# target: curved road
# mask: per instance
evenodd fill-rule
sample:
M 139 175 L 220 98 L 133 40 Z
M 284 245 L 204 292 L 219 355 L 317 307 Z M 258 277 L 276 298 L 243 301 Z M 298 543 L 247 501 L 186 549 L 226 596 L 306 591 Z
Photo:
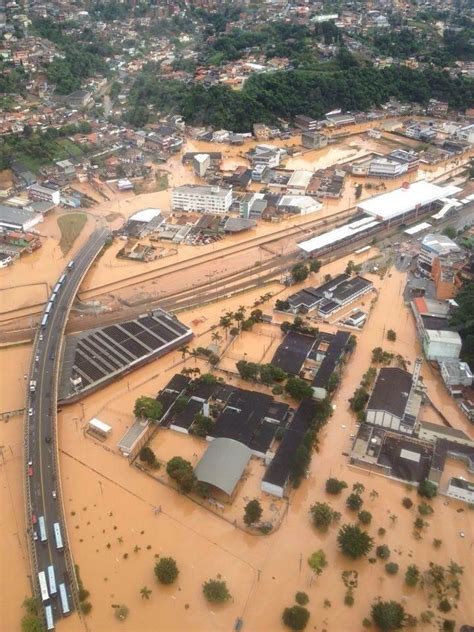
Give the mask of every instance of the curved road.
M 48 566 L 53 565 L 55 570 L 56 584 L 65 583 L 71 611 L 74 607 L 75 581 L 67 548 L 66 528 L 63 522 L 59 483 L 57 472 L 56 417 L 58 364 L 62 338 L 69 311 L 83 277 L 93 261 L 102 248 L 109 234 L 107 229 L 101 228 L 94 232 L 87 243 L 77 254 L 71 267 L 65 270 L 65 277 L 54 301 L 45 326 L 41 328 L 34 348 L 30 379 L 36 382 L 36 386 L 28 391 L 26 434 L 26 491 L 27 525 L 31 556 L 35 593 L 41 594 L 38 590 L 38 572 L 43 571 L 47 574 Z M 64 551 L 57 551 L 52 524 L 56 522 L 60 523 L 64 547 Z M 51 597 L 48 602 L 52 607 L 55 620 L 62 615 L 58 597 Z M 47 541 L 41 542 L 39 523 L 40 515 L 44 517 L 46 527 Z

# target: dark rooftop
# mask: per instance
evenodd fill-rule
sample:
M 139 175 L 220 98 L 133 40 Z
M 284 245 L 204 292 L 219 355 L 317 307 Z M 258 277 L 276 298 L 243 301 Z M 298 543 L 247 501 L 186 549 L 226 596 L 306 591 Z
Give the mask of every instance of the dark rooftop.
M 314 336 L 292 332 L 288 332 L 273 356 L 272 364 L 279 367 L 286 372 L 293 375 L 298 375 L 316 340 Z
M 172 391 L 180 393 L 188 386 L 191 381 L 191 378 L 182 374 L 175 374 L 164 388 L 163 390 Z
M 283 487 L 287 481 L 296 451 L 300 445 L 305 434 L 311 425 L 315 414 L 316 404 L 313 400 L 308 399 L 304 399 L 300 404 L 289 427 L 286 430 L 282 440 L 274 457 L 267 469 L 262 481 L 278 486 Z
M 468 468 L 471 472 L 474 471 L 474 447 L 445 439 L 436 439 L 432 466 L 434 470 L 443 471 L 447 457 L 458 458 L 468 463 Z
M 419 482 L 427 478 L 430 470 L 433 453 L 433 449 L 419 442 L 402 437 L 397 437 L 387 434 L 378 458 L 378 464 L 391 468 L 391 476 L 403 480 L 414 482 Z
M 188 430 L 191 426 L 193 424 L 195 415 L 201 413 L 202 409 L 203 403 L 194 399 L 189 399 L 189 400 L 185 408 L 172 419 L 171 423 L 175 426 L 181 427 Z
M 412 384 L 412 375 L 405 370 L 395 367 L 383 367 L 380 370 L 367 406 L 367 410 L 376 410 L 385 411 L 400 418 L 403 416 Z
M 329 345 L 325 356 L 313 380 L 312 384 L 314 387 L 327 388 L 329 380 L 332 375 L 339 364 L 347 349 L 348 342 L 351 335 L 349 332 L 337 331 Z
M 275 422 L 265 421 L 266 416 L 275 419 L 269 414 L 270 410 L 279 417 L 274 421 L 283 421 L 289 408 L 286 404 L 277 405 L 270 395 L 236 388 L 231 394 L 224 410 L 219 416 L 211 435 L 216 438 L 220 437 L 233 439 L 242 443 L 251 449 L 264 454 L 269 448 L 274 438 L 276 431 L 280 424 Z

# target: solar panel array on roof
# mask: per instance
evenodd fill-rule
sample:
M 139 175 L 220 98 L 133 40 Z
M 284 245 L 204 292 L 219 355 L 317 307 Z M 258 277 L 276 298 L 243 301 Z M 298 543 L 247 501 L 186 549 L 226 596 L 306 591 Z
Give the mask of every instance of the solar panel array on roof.
M 135 320 L 91 330 L 74 338 L 75 346 L 69 376 L 74 380 L 80 377 L 82 381 L 82 390 L 89 388 L 97 383 L 119 374 L 132 364 L 138 364 L 148 357 L 158 356 L 165 352 L 183 344 L 192 337 L 192 331 L 183 325 L 175 318 L 163 310 L 159 309 Z M 61 392 L 62 400 L 73 394 L 69 393 L 69 378 L 62 380 Z

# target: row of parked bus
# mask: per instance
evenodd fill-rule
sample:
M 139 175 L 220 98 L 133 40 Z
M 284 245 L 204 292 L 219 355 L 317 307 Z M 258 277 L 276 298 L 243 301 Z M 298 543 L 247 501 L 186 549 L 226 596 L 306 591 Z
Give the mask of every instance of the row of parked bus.
M 62 285 L 66 278 L 67 272 L 74 267 L 74 260 L 71 260 L 68 265 L 66 270 L 61 276 L 55 286 L 52 293 L 49 301 L 45 309 L 41 323 L 41 327 L 43 328 L 46 326 L 50 314 L 52 309 L 54 308 L 54 304 L 58 294 L 61 289 Z
M 53 565 L 47 566 L 47 572 L 42 571 L 38 573 L 38 579 L 40 588 L 41 598 L 44 605 L 44 609 L 46 622 L 47 631 L 54 629 L 53 609 L 51 604 L 49 603 L 51 598 L 56 597 L 59 593 L 59 600 L 61 611 L 63 616 L 67 616 L 71 612 L 67 592 L 66 585 L 63 581 L 57 587 L 55 570 Z
M 60 524 L 56 521 L 53 525 L 53 530 L 56 547 L 58 551 L 63 551 L 63 541 L 62 537 Z M 46 524 L 44 516 L 39 516 L 38 521 L 40 540 L 43 543 L 47 541 L 47 533 Z

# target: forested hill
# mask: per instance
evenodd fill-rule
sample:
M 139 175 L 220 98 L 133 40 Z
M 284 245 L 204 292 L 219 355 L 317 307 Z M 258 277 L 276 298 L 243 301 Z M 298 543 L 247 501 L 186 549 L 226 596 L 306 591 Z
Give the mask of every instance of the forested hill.
M 474 105 L 474 80 L 463 78 L 451 78 L 447 73 L 431 69 L 419 71 L 402 66 L 393 66 L 382 69 L 357 66 L 335 71 L 296 70 L 252 75 L 239 92 L 221 85 L 211 87 L 207 89 L 200 85 L 189 85 L 176 81 L 164 80 L 151 71 L 145 71 L 137 78 L 130 95 L 128 119 L 131 124 L 141 126 L 152 120 L 153 115 L 146 106 L 152 104 L 155 112 L 165 114 L 171 111 L 182 114 L 188 124 L 213 126 L 242 132 L 251 130 L 252 124 L 257 122 L 274 123 L 279 117 L 288 120 L 301 113 L 318 118 L 331 109 L 360 110 L 364 111 L 384 103 L 392 96 L 404 102 L 426 103 L 431 97 L 448 101 L 451 107 L 461 110 Z

